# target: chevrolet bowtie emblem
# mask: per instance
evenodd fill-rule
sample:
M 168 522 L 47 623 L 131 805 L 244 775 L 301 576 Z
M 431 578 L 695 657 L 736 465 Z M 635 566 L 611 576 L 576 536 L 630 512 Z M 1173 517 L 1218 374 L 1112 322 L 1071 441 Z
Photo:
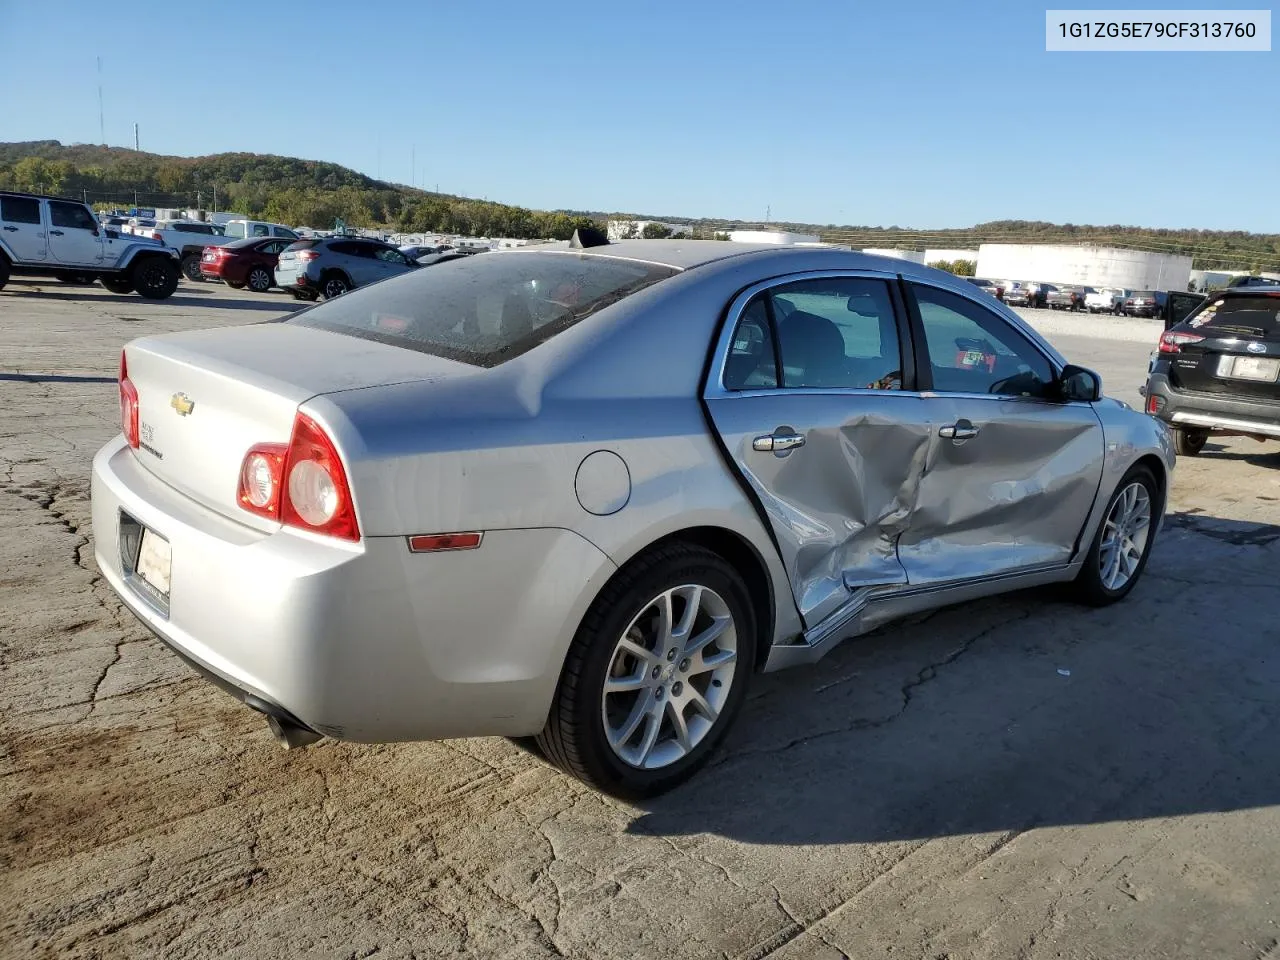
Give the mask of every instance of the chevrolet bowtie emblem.
M 173 395 L 170 402 L 170 406 L 181 416 L 187 416 L 193 411 L 195 404 L 188 396 L 180 392 Z

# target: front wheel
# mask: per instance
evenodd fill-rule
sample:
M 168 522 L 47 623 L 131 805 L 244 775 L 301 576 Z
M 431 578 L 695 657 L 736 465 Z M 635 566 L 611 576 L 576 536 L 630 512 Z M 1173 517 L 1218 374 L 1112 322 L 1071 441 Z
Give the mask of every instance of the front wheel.
M 1084 565 L 1074 584 L 1078 599 L 1091 606 L 1105 606 L 1123 599 L 1132 589 L 1145 569 L 1153 543 L 1160 499 L 1154 476 L 1145 466 L 1137 466 L 1130 470 L 1120 482 L 1113 493 Z
M 729 728 L 742 702 L 755 659 L 757 624 L 746 586 L 737 571 L 719 555 L 690 544 L 672 544 L 652 551 L 619 573 L 593 602 L 570 647 L 546 726 L 536 741 L 549 762 L 598 789 L 626 799 L 649 797 L 667 791 L 695 774 Z
M 1173 429 L 1175 450 L 1178 456 L 1198 456 L 1206 444 L 1209 434 L 1208 430 L 1182 428 Z
M 201 256 L 193 253 L 183 257 L 181 261 L 181 270 L 183 275 L 189 280 L 196 282 L 203 282 L 203 276 L 200 268 L 201 260 Z
M 165 299 L 172 295 L 177 287 L 180 275 L 178 266 L 171 259 L 150 255 L 135 264 L 132 270 L 133 287 L 140 296 L 147 299 Z

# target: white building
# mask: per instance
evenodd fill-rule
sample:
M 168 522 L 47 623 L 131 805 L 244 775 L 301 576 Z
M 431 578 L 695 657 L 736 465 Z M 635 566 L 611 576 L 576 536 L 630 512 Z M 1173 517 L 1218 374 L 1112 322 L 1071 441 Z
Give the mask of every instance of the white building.
M 1191 275 L 1192 257 L 1090 245 L 981 244 L 978 253 L 976 275 L 989 278 L 1136 289 L 1186 290 Z
M 958 260 L 977 261 L 979 250 L 975 249 L 943 248 L 935 249 L 925 249 L 924 254 L 924 262 L 928 264 L 943 261 L 950 263 Z
M 651 220 L 609 220 L 607 226 L 607 236 L 610 241 L 643 237 L 645 228 L 651 225 L 656 225 L 666 230 L 670 236 L 681 232 L 686 236 L 692 236 L 692 228 L 689 224 L 673 223 Z
M 818 235 L 794 233 L 782 231 L 752 230 L 730 230 L 727 234 L 731 242 L 752 243 L 793 244 L 815 244 L 822 243 Z
M 906 260 L 914 263 L 925 264 L 925 251 L 915 251 L 896 248 L 863 248 L 861 252 L 865 254 Z

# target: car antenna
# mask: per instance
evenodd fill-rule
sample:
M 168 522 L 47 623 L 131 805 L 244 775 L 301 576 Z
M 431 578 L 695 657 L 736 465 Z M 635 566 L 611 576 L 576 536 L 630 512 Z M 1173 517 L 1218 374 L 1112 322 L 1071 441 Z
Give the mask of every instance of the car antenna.
M 569 242 L 570 247 L 580 249 L 610 244 L 606 235 L 597 229 L 588 227 L 580 227 L 575 230 Z

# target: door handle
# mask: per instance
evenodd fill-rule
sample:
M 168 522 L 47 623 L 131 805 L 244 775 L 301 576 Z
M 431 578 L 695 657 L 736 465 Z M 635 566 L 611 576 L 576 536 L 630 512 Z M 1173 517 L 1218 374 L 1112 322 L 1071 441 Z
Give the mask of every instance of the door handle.
M 957 441 L 962 441 L 970 439 L 978 435 L 980 429 L 965 419 L 961 419 L 954 424 L 941 427 L 938 432 L 940 437 Z
M 57 230 L 51 230 L 49 235 L 58 236 L 64 236 L 63 231 Z
M 786 453 L 793 449 L 804 445 L 806 439 L 803 435 L 795 433 L 777 433 L 755 437 L 752 446 L 755 451 L 763 452 Z
M 18 228 L 10 225 L 6 225 L 3 229 L 8 232 L 17 232 Z

